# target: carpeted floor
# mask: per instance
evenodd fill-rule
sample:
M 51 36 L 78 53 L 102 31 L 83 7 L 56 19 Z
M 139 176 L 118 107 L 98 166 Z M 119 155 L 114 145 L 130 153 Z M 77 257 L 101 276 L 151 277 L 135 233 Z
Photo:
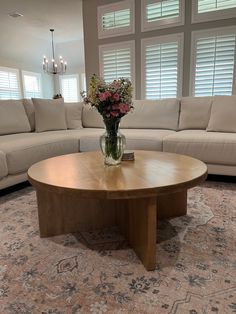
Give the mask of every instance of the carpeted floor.
M 147 272 L 139 260 L 115 228 L 91 233 L 72 234 L 43 239 L 39 238 L 38 231 L 36 197 L 31 187 L 0 197 L 0 314 L 40 314 L 116 313 L 164 313 L 192 314 L 207 313 L 236 313 L 236 183 L 227 183 L 208 182 L 189 191 L 188 208 L 188 216 L 162 221 L 158 226 L 157 253 L 157 266 L 155 271 Z

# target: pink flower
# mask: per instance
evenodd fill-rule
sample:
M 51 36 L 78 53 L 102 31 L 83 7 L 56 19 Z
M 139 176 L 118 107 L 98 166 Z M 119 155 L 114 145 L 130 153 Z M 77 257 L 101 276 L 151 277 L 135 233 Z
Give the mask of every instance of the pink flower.
M 120 114 L 116 111 L 111 111 L 111 115 L 114 117 L 116 117 Z
M 113 96 L 113 98 L 115 101 L 119 101 L 120 97 L 119 94 L 115 93 Z
M 99 99 L 100 101 L 104 101 L 105 100 L 111 96 L 110 92 L 106 91 L 107 92 L 101 93 L 99 95 Z
M 118 104 L 114 104 L 113 106 L 112 104 L 112 110 L 119 110 L 119 105 Z
M 105 93 L 100 93 L 99 96 L 99 100 L 102 101 L 106 100 L 106 96 Z
M 119 106 L 120 112 L 124 114 L 125 114 L 130 111 L 130 106 L 128 104 L 124 103 L 120 103 Z

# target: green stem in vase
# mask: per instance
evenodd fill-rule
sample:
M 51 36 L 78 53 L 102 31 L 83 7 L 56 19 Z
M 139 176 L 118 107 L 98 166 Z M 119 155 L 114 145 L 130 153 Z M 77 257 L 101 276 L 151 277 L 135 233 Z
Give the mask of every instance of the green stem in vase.
M 106 127 L 107 135 L 105 141 L 105 152 L 107 156 L 111 156 L 112 158 L 116 160 L 120 158 L 122 152 L 121 151 L 121 143 L 119 143 L 121 140 L 117 135 L 119 128 L 120 119 L 118 118 L 111 118 L 109 119 L 104 119 L 104 123 Z

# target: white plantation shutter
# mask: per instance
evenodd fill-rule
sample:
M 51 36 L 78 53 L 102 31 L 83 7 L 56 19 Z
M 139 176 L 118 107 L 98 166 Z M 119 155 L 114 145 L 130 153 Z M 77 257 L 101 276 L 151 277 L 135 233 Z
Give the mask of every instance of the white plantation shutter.
M 221 10 L 235 8 L 236 6 L 236 0 L 198 0 L 198 13 L 203 13 L 208 12 Z
M 176 35 L 174 40 L 173 36 L 169 36 L 165 38 L 157 38 L 153 39 L 143 40 L 142 55 L 143 53 L 143 72 L 144 76 L 143 81 L 144 90 L 143 95 L 145 99 L 152 99 L 175 98 L 181 94 L 182 77 L 181 73 L 182 53 L 182 35 Z
M 38 73 L 28 72 L 22 71 L 23 80 L 24 92 L 24 97 L 27 98 L 38 98 L 42 97 L 41 80 L 41 75 Z
M 100 46 L 100 75 L 104 78 L 106 82 L 110 82 L 121 77 L 128 78 L 132 81 L 134 77 L 133 71 L 134 67 L 134 42 L 129 42 L 127 43 Z
M 134 33 L 134 0 L 124 0 L 122 1 L 113 3 L 106 5 L 98 6 L 98 37 L 103 38 L 122 35 Z
M 170 27 L 176 26 L 184 24 L 184 20 L 185 0 L 142 0 L 142 31 L 146 31 L 154 29 Z
M 0 99 L 20 99 L 21 97 L 21 93 L 19 79 L 19 74 L 18 70 L 8 68 L 0 67 Z
M 235 34 L 231 34 L 227 35 L 217 35 L 209 36 L 202 38 L 196 38 L 194 45 L 195 49 L 194 54 L 194 71 L 193 94 L 196 96 L 228 95 L 232 94 L 234 72 L 235 52 Z
M 64 76 L 60 76 L 60 81 L 61 93 L 63 97 L 65 102 L 76 102 L 79 100 L 78 89 L 78 75 L 62 75 Z
M 125 27 L 130 25 L 130 9 L 123 9 L 125 10 L 120 10 L 112 12 L 106 13 L 102 16 L 102 26 L 103 30 L 107 30 L 116 28 L 121 27 Z
M 196 23 L 201 22 L 213 20 L 217 20 L 230 18 L 234 18 L 236 15 L 236 0 L 194 0 L 192 3 L 192 22 Z
M 156 21 L 162 19 L 172 18 L 180 16 L 179 15 L 179 0 L 164 0 L 160 1 L 157 1 L 153 3 L 150 3 L 146 5 L 146 18 L 148 22 L 151 22 Z

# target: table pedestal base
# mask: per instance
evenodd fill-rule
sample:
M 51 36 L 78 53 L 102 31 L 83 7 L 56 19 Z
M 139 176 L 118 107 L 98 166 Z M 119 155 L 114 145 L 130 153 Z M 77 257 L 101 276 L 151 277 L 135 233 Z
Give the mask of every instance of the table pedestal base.
M 156 266 L 156 240 L 157 218 L 165 218 L 174 217 L 186 214 L 187 206 L 187 190 L 180 192 L 169 194 L 161 195 L 157 197 L 112 200 L 94 199 L 82 199 L 73 194 L 73 195 L 49 192 L 45 190 L 37 190 L 38 211 L 39 221 L 40 237 L 47 237 L 62 234 L 88 230 L 93 230 L 110 226 L 118 225 L 131 246 L 139 257 L 147 270 L 154 270 Z

